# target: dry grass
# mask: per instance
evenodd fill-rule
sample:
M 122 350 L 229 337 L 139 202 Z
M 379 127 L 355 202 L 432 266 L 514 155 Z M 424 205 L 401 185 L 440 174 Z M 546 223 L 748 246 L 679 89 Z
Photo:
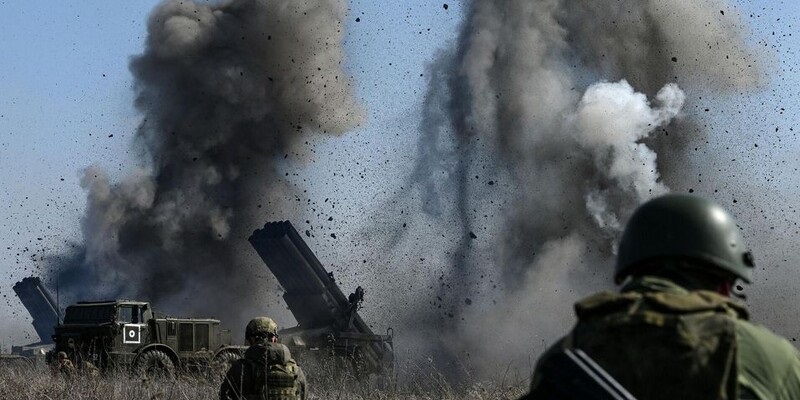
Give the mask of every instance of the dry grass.
M 140 399 L 152 400 L 159 399 L 188 399 L 207 400 L 216 399 L 222 376 L 214 371 L 186 373 L 172 379 L 142 379 L 123 372 L 108 374 L 102 377 L 94 377 L 79 373 L 70 379 L 60 376 L 53 377 L 47 367 L 22 364 L 0 364 L 0 399 L 15 400 L 72 399 L 76 400 L 113 399 L 127 400 Z M 406 374 L 415 378 L 406 378 L 404 383 L 397 384 L 376 380 L 356 382 L 346 374 L 330 374 L 308 371 L 310 387 L 309 399 L 333 399 L 350 400 L 373 399 L 414 399 L 423 400 L 432 399 L 516 399 L 525 393 L 527 380 L 518 376 L 512 379 L 507 372 L 495 381 L 469 384 L 456 387 L 448 382 L 443 375 L 436 373 L 422 373 L 423 368 L 415 368 L 400 372 L 401 377 Z

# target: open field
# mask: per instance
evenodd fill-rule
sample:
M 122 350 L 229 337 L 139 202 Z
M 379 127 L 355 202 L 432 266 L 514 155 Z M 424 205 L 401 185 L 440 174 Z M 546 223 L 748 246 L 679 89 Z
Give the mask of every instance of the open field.
M 150 400 L 173 399 L 211 400 L 217 398 L 218 389 L 222 378 L 220 374 L 215 372 L 184 374 L 172 379 L 145 379 L 132 376 L 127 373 L 112 373 L 102 377 L 94 377 L 80 373 L 71 378 L 59 376 L 53 377 L 45 366 L 34 366 L 23 364 L 0 364 L 0 400 L 31 400 L 54 399 L 88 400 L 115 399 L 123 400 L 144 399 Z M 426 399 L 516 399 L 526 392 L 527 379 L 507 376 L 493 382 L 475 383 L 459 388 L 452 386 L 440 375 L 432 373 L 389 388 L 372 383 L 355 383 L 349 378 L 329 379 L 321 377 L 310 378 L 310 389 L 308 399 L 333 399 L 350 400 L 373 399 Z

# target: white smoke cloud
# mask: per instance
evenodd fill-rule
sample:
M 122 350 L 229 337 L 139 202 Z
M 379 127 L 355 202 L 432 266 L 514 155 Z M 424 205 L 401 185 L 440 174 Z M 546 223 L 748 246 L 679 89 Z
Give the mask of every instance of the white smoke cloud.
M 588 213 L 596 225 L 578 225 L 534 248 L 513 284 L 506 282 L 505 290 L 510 294 L 498 303 L 477 302 L 474 307 L 466 308 L 462 315 L 464 319 L 448 342 L 454 351 L 472 351 L 488 341 L 500 354 L 514 354 L 515 366 L 524 367 L 525 357 L 533 357 L 568 329 L 573 320 L 570 304 L 588 291 L 607 288 L 611 258 L 608 252 L 597 252 L 597 243 L 593 243 L 591 231 L 597 229 L 612 237 L 621 230 L 623 215 L 619 202 L 630 208 L 669 189 L 658 179 L 654 152 L 640 142 L 678 115 L 685 100 L 685 94 L 674 84 L 665 85 L 655 98 L 655 107 L 643 93 L 637 93 L 625 80 L 616 83 L 602 82 L 590 85 L 571 112 L 565 108 L 560 115 L 566 122 L 562 126 L 560 144 L 565 151 L 571 146 L 582 151 L 593 160 L 592 166 L 594 173 L 587 178 L 550 182 L 561 187 L 572 187 L 583 193 L 585 204 L 573 204 Z M 475 367 L 489 373 L 509 361 L 480 353 L 479 357 L 486 357 L 491 363 Z M 551 166 L 562 176 L 574 173 L 569 164 Z M 477 291 L 490 293 L 497 290 L 479 285 Z M 495 279 L 503 282 L 503 276 L 491 275 Z
M 730 90 L 752 87 L 760 81 L 761 56 L 745 43 L 746 29 L 735 9 L 727 1 L 656 1 L 474 0 L 470 5 L 455 49 L 434 63 L 421 126 L 420 153 L 414 179 L 426 193 L 425 204 L 456 204 L 449 215 L 431 215 L 438 221 L 454 221 L 455 237 L 479 230 L 499 233 L 479 247 L 468 239 L 452 240 L 455 268 L 443 270 L 455 287 L 435 292 L 453 318 L 435 328 L 445 332 L 451 353 L 469 352 L 489 366 L 484 372 L 491 374 L 496 366 L 513 360 L 524 366 L 533 351 L 541 350 L 566 331 L 572 318 L 571 305 L 577 299 L 599 289 L 613 289 L 611 268 L 615 243 L 627 218 L 639 204 L 670 189 L 665 176 L 680 176 L 680 143 L 688 132 L 677 128 L 698 123 L 680 114 L 689 97 L 678 85 Z M 486 165 L 496 168 L 490 172 L 506 183 L 503 189 L 485 185 Z M 492 299 L 465 305 L 464 298 Z M 503 340 L 502 351 L 493 345 L 479 345 Z M 458 151 L 440 144 L 449 139 Z
M 640 141 L 650 136 L 657 128 L 665 126 L 678 115 L 685 101 L 685 94 L 676 84 L 667 84 L 656 95 L 657 107 L 653 108 L 644 94 L 636 92 L 626 80 L 614 83 L 602 82 L 591 85 L 584 94 L 572 119 L 575 134 L 581 147 L 589 152 L 594 159 L 596 170 L 603 178 L 603 182 L 612 182 L 614 186 L 602 188 L 598 185 L 586 194 L 586 208 L 601 228 L 617 232 L 621 230 L 620 217 L 608 208 L 615 191 L 633 191 L 638 204 L 667 192 L 668 188 L 661 182 L 656 162 L 657 154 Z

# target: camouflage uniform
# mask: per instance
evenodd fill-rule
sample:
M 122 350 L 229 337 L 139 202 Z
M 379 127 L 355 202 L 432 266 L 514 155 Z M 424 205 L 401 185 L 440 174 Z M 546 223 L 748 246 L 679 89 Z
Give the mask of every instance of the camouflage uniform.
M 288 348 L 284 345 L 276 343 L 266 343 L 251 346 L 245 353 L 244 358 L 236 361 L 227 372 L 225 379 L 220 390 L 220 399 L 224 400 L 231 399 L 271 399 L 305 399 L 305 377 L 301 369 L 290 356 Z M 267 372 L 267 366 L 273 366 L 273 372 Z M 279 376 L 274 372 L 274 368 L 278 369 Z
M 93 363 L 88 361 L 84 361 L 81 365 L 83 374 L 91 378 L 98 378 L 100 375 L 100 371 Z
M 306 399 L 306 381 L 304 373 L 292 358 L 288 348 L 282 344 L 271 342 L 270 338 L 277 338 L 277 325 L 269 318 L 261 317 L 253 320 L 247 326 L 246 339 L 252 344 L 246 351 L 243 358 L 235 361 L 228 371 L 220 388 L 219 398 L 223 400 L 256 399 L 263 400 L 272 399 L 289 400 Z
M 532 393 L 541 382 L 540 366 L 556 351 L 566 348 L 581 348 L 638 399 L 800 399 L 800 361 L 797 350 L 788 342 L 763 327 L 748 322 L 748 311 L 731 299 L 710 291 L 689 291 L 665 279 L 644 276 L 629 282 L 620 293 L 602 292 L 582 300 L 575 305 L 578 322 L 574 329 L 540 358 L 532 384 Z
M 631 217 L 620 242 L 614 281 L 623 285 L 620 293 L 602 292 L 582 300 L 575 305 L 578 322 L 572 331 L 544 354 L 538 362 L 529 398 L 546 399 L 562 396 L 578 376 L 562 376 L 556 356 L 565 349 L 581 349 L 637 399 L 800 399 L 800 355 L 791 344 L 762 327 L 749 323 L 747 310 L 729 297 L 731 287 L 737 279 L 750 283 L 755 265 L 752 254 L 746 249 L 737 225 L 730 215 L 717 204 L 697 196 L 671 194 L 654 199 L 642 205 Z
M 75 375 L 76 370 L 72 362 L 68 358 L 66 353 L 62 351 L 57 353 L 57 358 L 51 366 L 52 374 L 55 376 L 62 376 L 66 378 L 71 378 Z

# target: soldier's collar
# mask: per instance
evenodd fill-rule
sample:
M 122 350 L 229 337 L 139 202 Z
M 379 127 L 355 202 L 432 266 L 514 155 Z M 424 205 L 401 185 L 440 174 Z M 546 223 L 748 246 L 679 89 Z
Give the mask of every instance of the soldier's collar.
M 621 288 L 621 292 L 647 292 L 652 291 L 665 292 L 679 294 L 688 294 L 689 290 L 668 279 L 652 276 L 643 276 L 634 278 L 629 281 Z

